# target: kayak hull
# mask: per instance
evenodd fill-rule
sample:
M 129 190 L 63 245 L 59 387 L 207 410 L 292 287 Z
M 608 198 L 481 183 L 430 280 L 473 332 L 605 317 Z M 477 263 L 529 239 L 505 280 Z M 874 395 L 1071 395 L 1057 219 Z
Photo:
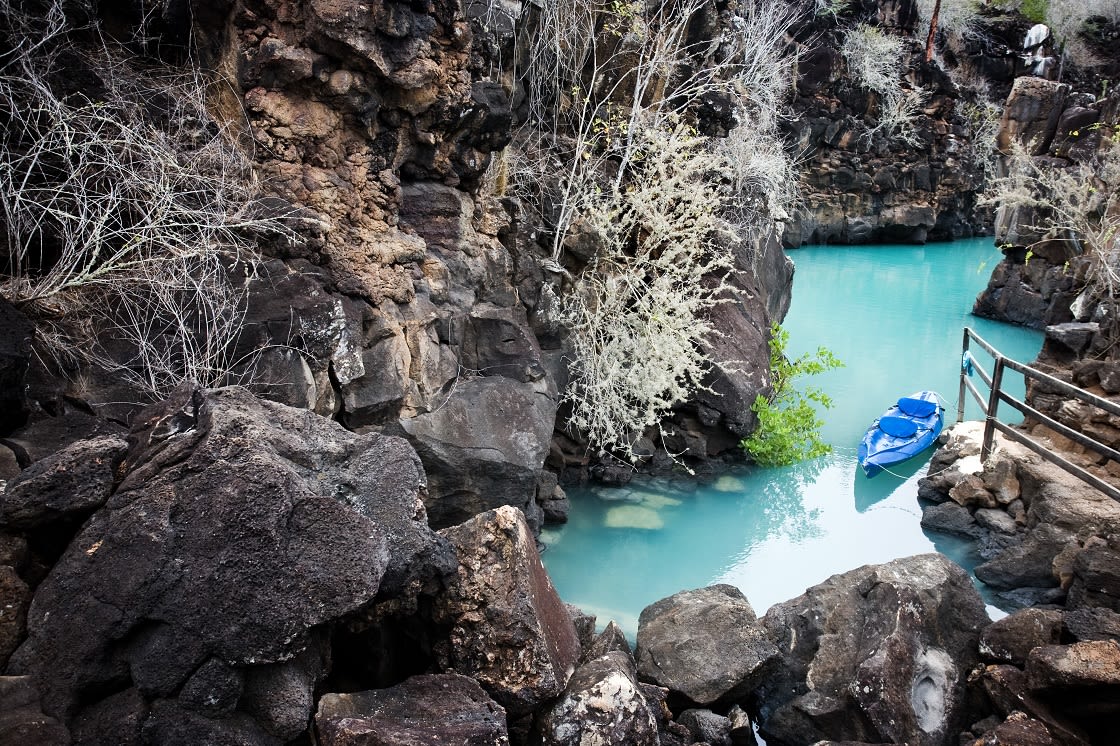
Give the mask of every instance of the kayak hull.
M 931 391 L 921 391 L 902 398 L 871 424 L 861 442 L 858 451 L 858 461 L 866 476 L 872 477 L 889 467 L 907 460 L 931 446 L 943 429 L 943 409 L 938 395 Z

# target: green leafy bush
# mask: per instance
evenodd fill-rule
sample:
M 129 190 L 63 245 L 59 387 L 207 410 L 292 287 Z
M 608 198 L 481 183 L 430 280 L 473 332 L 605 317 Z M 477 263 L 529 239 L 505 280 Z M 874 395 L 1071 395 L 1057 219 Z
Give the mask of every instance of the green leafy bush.
M 759 395 L 752 406 L 759 419 L 758 430 L 740 443 L 759 464 L 766 466 L 781 466 L 831 453 L 831 447 L 820 438 L 820 430 L 824 423 L 813 403 L 824 409 L 832 408 L 832 400 L 820 388 L 806 387 L 799 390 L 793 387 L 794 380 L 805 375 L 815 375 L 844 365 L 825 347 L 819 347 L 814 354 L 806 353 L 792 360 L 785 355 L 789 335 L 787 331 L 776 325 L 772 329 L 769 343 L 773 393 L 770 398 Z

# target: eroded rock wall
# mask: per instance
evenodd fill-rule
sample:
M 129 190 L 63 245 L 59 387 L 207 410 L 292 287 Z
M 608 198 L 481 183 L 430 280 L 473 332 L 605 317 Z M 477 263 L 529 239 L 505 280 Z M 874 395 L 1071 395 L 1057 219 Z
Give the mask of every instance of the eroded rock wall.
M 975 130 L 960 109 L 969 98 L 938 64 L 923 61 L 925 38 L 919 38 L 919 15 L 913 0 L 890 1 L 846 3 L 838 16 L 822 14 L 799 30 L 795 41 L 801 49 L 789 136 L 797 152 L 802 153 L 801 182 L 805 205 L 786 230 L 784 243 L 793 246 L 809 243 L 921 243 L 986 234 L 989 215 L 977 206 L 977 194 L 985 182 L 984 164 L 971 151 Z M 844 35 L 863 23 L 904 41 L 903 68 L 894 72 L 906 90 L 924 91 L 925 99 L 915 117 L 912 143 L 886 132 L 870 132 L 883 112 L 882 96 L 862 86 L 842 53 Z M 995 56 L 1003 51 L 985 50 Z

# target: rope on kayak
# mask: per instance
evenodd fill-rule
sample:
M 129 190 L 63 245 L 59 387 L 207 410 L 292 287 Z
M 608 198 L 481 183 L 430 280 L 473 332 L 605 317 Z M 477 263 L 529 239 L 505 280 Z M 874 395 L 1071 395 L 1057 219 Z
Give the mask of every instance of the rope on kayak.
M 926 478 L 939 475 L 940 474 L 951 469 L 956 464 L 950 464 L 935 472 L 928 472 L 920 477 L 918 478 Z M 896 473 L 886 468 L 880 467 L 881 472 L 886 473 L 906 481 L 915 475 L 908 476 Z

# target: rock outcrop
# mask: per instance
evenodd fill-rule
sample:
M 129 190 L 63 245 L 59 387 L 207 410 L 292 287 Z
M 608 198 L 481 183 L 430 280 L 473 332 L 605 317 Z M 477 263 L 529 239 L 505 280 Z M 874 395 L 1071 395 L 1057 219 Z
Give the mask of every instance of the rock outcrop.
M 45 713 L 95 733 L 110 733 L 131 721 L 148 740 L 192 736 L 205 742 L 285 742 L 302 732 L 313 708 L 312 689 L 325 673 L 325 625 L 381 598 L 401 595 L 454 569 L 454 553 L 428 526 L 421 498 L 426 482 L 417 456 L 403 440 L 381 435 L 355 435 L 312 413 L 262 401 L 241 389 L 182 391 L 178 397 L 148 410 L 130 435 L 130 451 L 115 472 L 119 485 L 76 535 L 47 578 L 36 588 L 27 621 L 28 637 L 12 658 L 8 671 L 29 676 L 42 694 Z M 71 490 L 79 504 L 83 488 L 105 500 L 103 480 L 77 484 L 71 477 L 90 449 L 65 450 L 34 477 L 42 494 Z
M 789 137 L 803 154 L 801 182 L 806 206 L 787 227 L 784 242 L 794 247 L 806 243 L 920 243 L 986 234 L 988 214 L 977 206 L 977 195 L 986 178 L 982 161 L 969 150 L 979 131 L 962 109 L 969 99 L 941 68 L 922 61 L 925 37 L 918 39 L 918 12 L 913 2 L 848 2 L 834 15 L 822 13 L 799 29 L 795 41 L 801 45 Z M 911 143 L 890 132 L 873 130 L 885 105 L 881 95 L 862 87 L 843 56 L 844 36 L 863 22 L 887 35 L 901 38 L 904 48 L 901 69 L 889 72 L 913 95 L 921 91 L 922 101 L 914 117 Z M 996 56 L 1005 52 L 977 49 L 978 56 Z
M 875 743 L 956 744 L 958 734 L 974 717 L 966 692 L 967 675 L 977 659 L 978 636 L 989 621 L 982 601 L 965 572 L 941 555 L 924 555 L 858 569 L 833 577 L 795 599 L 772 607 L 758 623 L 782 654 L 775 673 L 762 681 L 757 690 L 760 734 L 771 744 L 803 744 L 825 740 Z
M 340 694 L 327 694 L 320 699 L 315 717 L 315 728 L 322 746 L 357 746 L 374 743 L 384 746 L 414 746 L 421 744 L 432 746 L 509 746 L 504 709 L 491 699 L 473 679 L 455 674 L 435 674 L 412 677 L 397 685 L 386 689 Z
M 1111 739 L 1106 722 L 1114 711 L 1113 659 L 1120 650 L 1120 583 L 1116 583 L 1120 524 L 1120 504 L 1017 443 L 997 437 L 995 450 L 983 465 L 978 461 L 980 428 L 957 425 L 934 458 L 936 476 L 923 480 L 922 495 L 929 500 L 957 500 L 961 493 L 951 485 L 972 479 L 977 485 L 966 494 L 986 493 L 994 508 L 977 507 L 983 500 L 971 501 L 960 507 L 974 528 L 978 551 L 987 560 L 976 567 L 976 573 L 1005 608 L 1024 607 L 985 628 L 978 648 L 985 665 L 974 672 L 970 680 L 983 695 L 997 722 L 973 729 L 980 743 L 1104 743 Z M 1005 516 L 1003 521 L 992 521 L 985 513 Z M 1064 450 L 1065 457 L 1077 460 L 1077 454 Z M 1035 428 L 1034 436 L 1044 435 L 1045 428 Z M 1009 530 L 998 528 L 1006 522 L 1013 527 Z
M 466 522 L 441 532 L 456 549 L 460 565 L 446 592 L 435 600 L 434 620 L 450 630 L 438 654 L 442 668 L 476 678 L 512 716 L 524 716 L 563 691 L 580 658 L 580 646 L 570 614 L 560 600 L 540 560 L 534 540 L 522 512 L 507 506 L 480 514 Z
M 1000 206 L 995 217 L 995 241 L 1005 257 L 994 269 L 987 288 L 977 297 L 973 311 L 977 315 L 1041 329 L 1050 325 L 1090 321 L 1096 305 L 1080 295 L 1085 288 L 1090 261 L 1077 238 L 1071 235 L 1069 217 L 1055 217 L 1046 203 L 1052 195 L 1041 194 L 1034 204 L 1008 204 Z M 1107 141 L 1102 134 L 1120 119 L 1120 95 L 1097 99 L 1095 95 L 1072 90 L 1070 86 L 1027 75 L 1017 79 L 1007 101 L 998 139 L 1002 152 L 1009 153 L 1014 142 L 1020 144 L 1032 161 L 1031 168 L 1046 172 L 1075 174 L 1082 163 L 1089 162 Z
M 639 617 L 636 654 L 639 676 L 664 688 L 690 704 L 705 706 L 736 701 L 760 684 L 768 675 L 779 654 L 773 643 L 760 632 L 753 609 L 740 590 L 730 585 L 717 585 L 704 588 L 681 592 L 646 607 Z

